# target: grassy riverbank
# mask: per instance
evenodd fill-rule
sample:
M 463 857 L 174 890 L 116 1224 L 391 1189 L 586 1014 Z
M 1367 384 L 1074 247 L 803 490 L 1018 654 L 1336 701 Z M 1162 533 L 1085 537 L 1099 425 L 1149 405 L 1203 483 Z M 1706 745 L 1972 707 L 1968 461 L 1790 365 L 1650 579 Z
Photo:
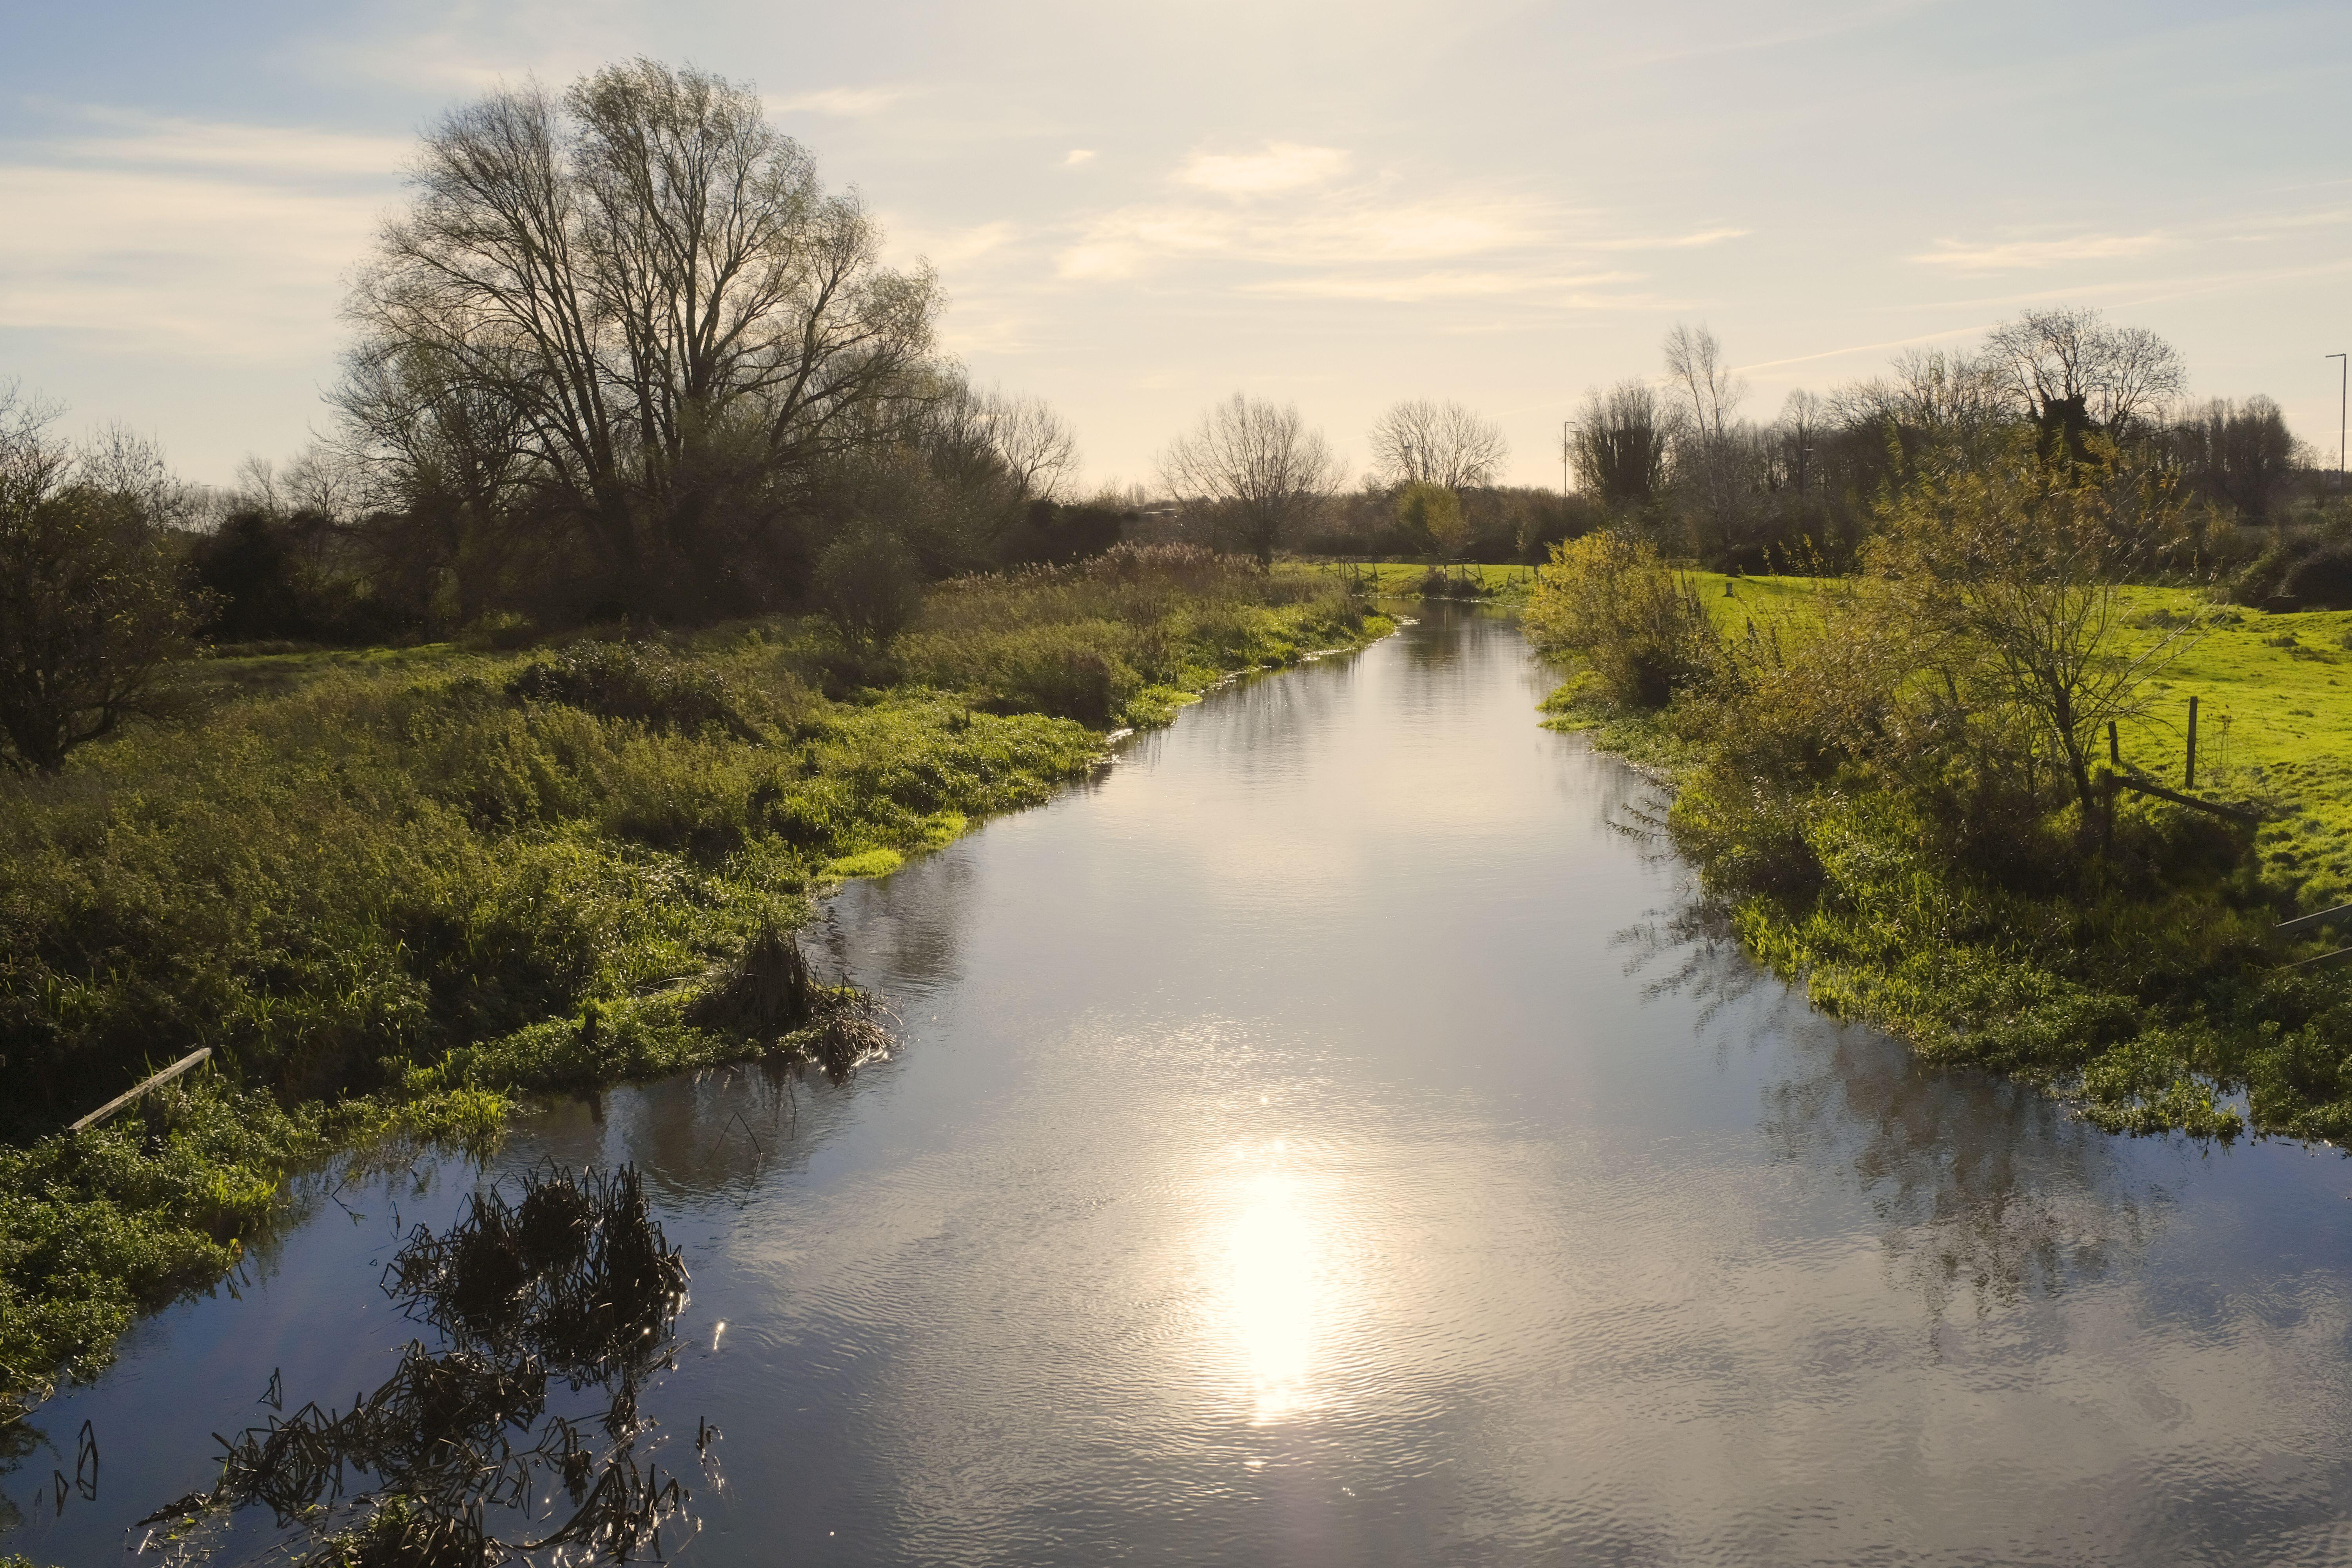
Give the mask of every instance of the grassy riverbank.
M 1673 782 L 1672 834 L 1727 906 L 1746 945 L 1832 1013 L 1886 1026 L 1931 1059 L 1982 1066 L 2037 1082 L 2110 1130 L 2232 1137 L 2243 1131 L 2341 1142 L 2352 1133 L 2352 971 L 2305 962 L 2352 940 L 2352 931 L 2277 936 L 2279 920 L 2352 898 L 2352 811 L 2345 794 L 2352 734 L 2352 613 L 2279 615 L 2213 606 L 2181 589 L 2122 589 L 2121 622 L 2100 660 L 2127 662 L 2192 617 L 2205 627 L 2146 684 L 2144 708 L 2118 721 L 2124 762 L 2176 790 L 2182 784 L 2188 696 L 2200 698 L 2199 795 L 2259 809 L 2258 828 L 2126 793 L 2107 835 L 2052 786 L 2002 778 L 1958 735 L 1939 736 L 1925 669 L 1888 681 L 1869 667 L 1905 658 L 1899 632 L 1857 608 L 1844 583 L 1690 575 L 1683 579 L 1745 671 L 1682 687 L 1663 708 L 1617 701 L 1587 665 L 1548 702 L 1554 725 L 1580 729 Z
M 210 662 L 206 713 L 84 750 L 59 776 L 0 784 L 0 1026 L 12 1087 L 0 1172 L 0 1382 L 17 1392 L 94 1370 L 138 1309 L 215 1279 L 294 1164 L 349 1139 L 490 1134 L 518 1092 L 650 1076 L 719 1060 L 810 1047 L 717 1003 L 758 933 L 799 925 L 827 887 L 949 841 L 981 818 L 1034 804 L 1097 766 L 1108 729 L 1159 722 L 1225 674 L 1377 637 L 1388 625 L 1332 585 L 1175 551 L 1122 552 L 1087 565 L 946 584 L 884 656 L 856 658 L 813 622 L 765 621 L 682 637 L 488 652 L 446 646 L 350 654 L 266 653 Z M 215 1067 L 80 1138 L 51 1130 L 197 1046 L 215 1050 Z

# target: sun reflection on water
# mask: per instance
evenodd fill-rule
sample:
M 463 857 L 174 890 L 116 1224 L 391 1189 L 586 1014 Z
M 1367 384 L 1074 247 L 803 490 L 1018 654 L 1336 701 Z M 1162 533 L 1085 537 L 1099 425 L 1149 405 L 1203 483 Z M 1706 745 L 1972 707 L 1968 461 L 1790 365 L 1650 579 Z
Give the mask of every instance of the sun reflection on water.
M 1319 1331 L 1329 1310 L 1329 1242 L 1323 1219 L 1304 1183 L 1286 1165 L 1281 1142 L 1234 1151 L 1240 1167 L 1239 1206 L 1230 1232 L 1227 1281 L 1228 1320 L 1242 1350 L 1255 1422 L 1265 1423 L 1294 1415 L 1310 1404 L 1309 1377 L 1314 1369 Z

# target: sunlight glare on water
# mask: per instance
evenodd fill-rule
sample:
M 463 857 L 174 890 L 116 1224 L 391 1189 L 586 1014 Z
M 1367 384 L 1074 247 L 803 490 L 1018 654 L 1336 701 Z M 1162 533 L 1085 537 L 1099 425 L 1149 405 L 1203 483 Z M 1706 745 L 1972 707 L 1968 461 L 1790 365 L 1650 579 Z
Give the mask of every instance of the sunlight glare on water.
M 1234 1149 L 1236 1215 L 1230 1227 L 1225 1319 L 1244 1357 L 1247 1394 L 1256 1422 L 1275 1421 L 1300 1412 L 1313 1404 L 1311 1381 L 1321 1319 L 1335 1311 L 1323 1234 L 1327 1216 L 1318 1213 L 1285 1162 L 1285 1144 L 1277 1140 L 1267 1145 Z

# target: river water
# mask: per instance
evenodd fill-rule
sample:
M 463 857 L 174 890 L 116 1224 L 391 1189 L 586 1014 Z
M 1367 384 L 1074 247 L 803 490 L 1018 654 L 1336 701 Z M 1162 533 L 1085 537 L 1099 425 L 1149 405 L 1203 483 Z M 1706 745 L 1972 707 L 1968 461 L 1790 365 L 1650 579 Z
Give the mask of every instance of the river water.
M 542 1160 L 636 1162 L 695 1277 L 676 1364 L 645 1396 L 692 1492 L 689 1561 L 706 1563 L 2352 1562 L 2352 1169 L 2332 1152 L 2109 1138 L 1986 1076 L 1922 1068 L 1885 1037 L 1818 1018 L 1695 911 L 1687 875 L 1641 827 L 1662 803 L 1635 773 L 1535 721 L 1547 680 L 1508 620 L 1435 608 L 1370 650 L 1224 689 L 1126 751 L 1100 780 L 836 899 L 817 945 L 902 1016 L 903 1048 L 844 1086 L 741 1069 L 562 1104 L 529 1120 L 488 1177 Z M 59 1563 L 120 1561 L 139 1514 L 214 1477 L 212 1437 L 261 1419 L 255 1398 L 277 1372 L 289 1408 L 380 1380 L 412 1333 L 376 1284 L 399 1226 L 449 1222 L 478 1175 L 455 1160 L 346 1187 L 254 1257 L 240 1288 L 152 1318 L 109 1376 L 44 1408 L 45 1447 L 0 1480 L 24 1518 L 0 1546 Z M 104 1458 L 97 1497 L 53 1496 L 86 1419 Z M 725 1434 L 698 1467 L 691 1435 L 707 1418 Z

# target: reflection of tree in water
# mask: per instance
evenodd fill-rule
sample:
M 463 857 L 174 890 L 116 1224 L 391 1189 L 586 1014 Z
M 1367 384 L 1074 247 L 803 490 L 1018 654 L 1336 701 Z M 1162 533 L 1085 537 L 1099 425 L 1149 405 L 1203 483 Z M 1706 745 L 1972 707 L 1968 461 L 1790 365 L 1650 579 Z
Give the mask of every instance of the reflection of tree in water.
M 686 1268 L 651 1216 L 635 1169 L 575 1176 L 551 1167 L 526 1173 L 512 1204 L 496 1189 L 474 1194 L 460 1223 L 438 1237 L 418 1226 L 386 1269 L 384 1288 L 411 1318 L 436 1330 L 441 1349 L 412 1341 L 389 1381 L 341 1413 L 311 1403 L 224 1442 L 221 1477 L 211 1491 L 184 1498 L 142 1521 L 189 1556 L 228 1551 L 232 1519 L 260 1505 L 286 1536 L 278 1548 L 318 1564 L 494 1564 L 523 1553 L 562 1548 L 570 1559 L 621 1561 L 661 1553 L 660 1531 L 687 1503 L 685 1489 L 639 1453 L 648 1426 L 636 1408 L 642 1381 L 674 1354 L 669 1331 L 685 1298 Z M 572 1394 L 596 1389 L 603 1405 L 551 1410 L 556 1384 Z M 275 1376 L 266 1400 L 283 1404 Z
M 1800 1055 L 1817 1069 L 1769 1088 L 1762 1131 L 1780 1156 L 1821 1167 L 1843 1159 L 1883 1226 L 1889 1276 L 1919 1293 L 1937 1314 L 1965 1294 L 1979 1315 L 2104 1277 L 2118 1258 L 2142 1253 L 2161 1224 L 2168 1200 L 2160 1188 L 2136 1192 L 2108 1134 L 2072 1118 L 2060 1104 L 2030 1089 L 1971 1069 L 1939 1069 L 1919 1063 L 1900 1043 L 1872 1031 L 1808 1020 L 1791 1032 Z
M 2108 1135 L 2071 1117 L 2060 1104 L 2032 1089 L 1977 1070 L 1941 1068 L 1918 1061 L 1902 1043 L 1876 1031 L 1824 1019 L 1741 952 L 1721 911 L 1692 900 L 1619 935 L 1636 956 L 1628 968 L 1664 967 L 1647 991 L 1697 1001 L 1702 1029 L 1737 1013 L 1748 1037 L 1784 1042 L 1799 1070 L 1765 1089 L 1760 1133 L 1777 1158 L 1847 1178 L 1880 1221 L 1889 1281 L 1919 1295 L 1937 1318 L 1965 1295 L 1979 1315 L 2104 1277 L 2120 1258 L 2142 1253 L 2161 1226 L 2170 1199 L 2159 1186 L 2137 1187 Z

